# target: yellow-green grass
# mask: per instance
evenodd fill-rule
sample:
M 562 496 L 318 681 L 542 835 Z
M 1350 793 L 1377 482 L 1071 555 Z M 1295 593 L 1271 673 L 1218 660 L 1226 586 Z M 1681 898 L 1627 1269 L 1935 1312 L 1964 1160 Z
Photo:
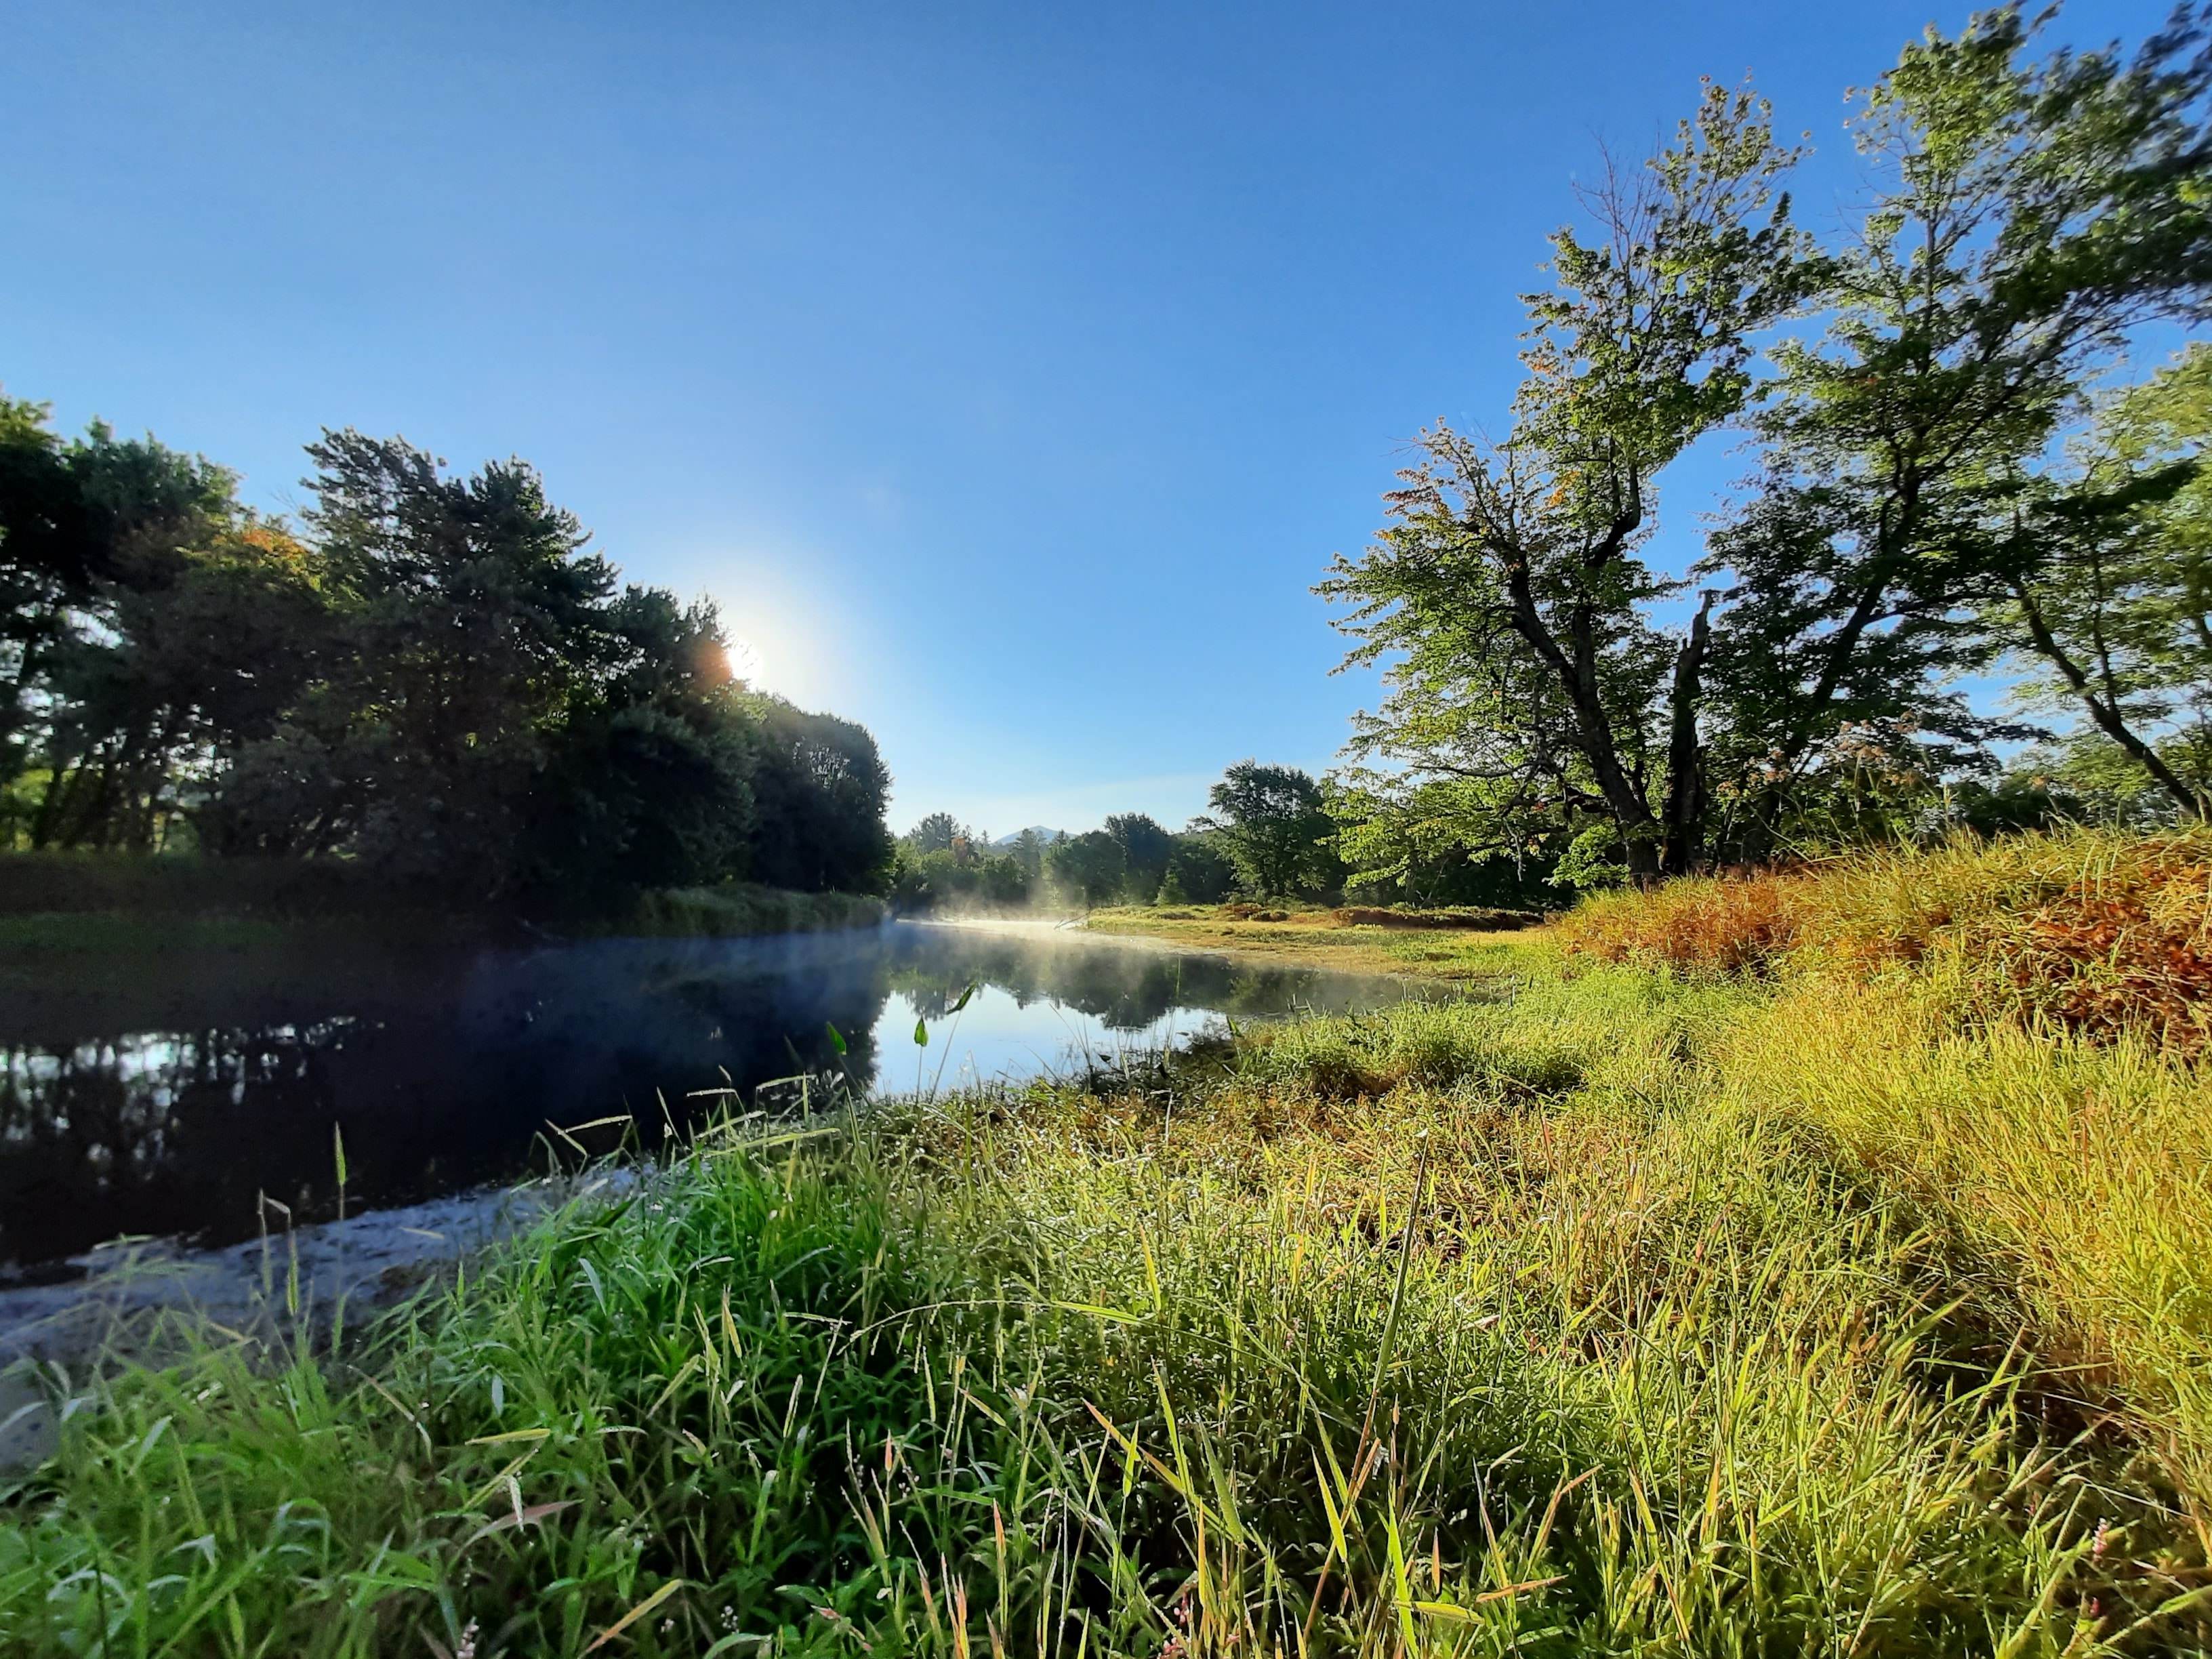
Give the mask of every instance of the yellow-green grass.
M 2212 1516 L 2212 1091 L 2200 1066 L 2134 1038 L 2100 1042 L 2073 1034 L 1962 1023 L 1956 1010 L 1919 987 L 1857 987 L 1827 981 L 1792 989 L 1723 1046 L 1719 1062 L 1733 1098 L 1817 1130 L 1875 1188 L 1902 1199 L 1977 1276 L 2003 1285 L 2019 1305 L 2025 1336 L 2090 1418 L 2111 1413 L 2154 1455 L 2202 1525 Z
M 1590 902 L 1558 928 L 1569 963 L 1603 956 L 1698 976 L 1730 969 L 1766 981 L 1775 1000 L 1713 1055 L 1731 1099 L 1788 1117 L 1828 1138 L 1869 1183 L 1910 1203 L 1977 1273 L 2008 1286 L 2045 1365 L 2070 1365 L 2069 1389 L 2089 1419 L 2109 1414 L 2153 1449 L 2202 1528 L 2212 1515 L 2212 1093 L 2200 1054 L 2212 1012 L 2212 967 L 2205 943 L 2212 833 L 2191 830 L 2145 836 L 2078 829 L 1984 844 L 1962 841 L 1929 853 L 1867 853 L 1751 881 L 1688 882 Z
M 1097 932 L 1154 937 L 1188 950 L 1254 952 L 1317 967 L 1357 973 L 1413 975 L 1457 981 L 1482 981 L 1512 976 L 1524 966 L 1530 950 L 1543 951 L 1543 929 L 1522 932 L 1401 928 L 1339 922 L 1329 909 L 1307 908 L 1249 914 L 1251 906 L 1109 907 L 1090 911 L 1086 926 Z
M 731 1124 L 616 1201 L 578 1202 L 368 1334 L 269 1351 L 202 1329 L 200 1355 L 167 1369 L 52 1377 L 75 1409 L 59 1455 L 0 1510 L 0 1650 L 35 1653 L 576 1653 L 619 1626 L 599 1652 L 1018 1655 L 2146 1654 L 2203 1650 L 2203 1445 L 2179 1307 L 2205 1278 L 2205 1211 L 2179 1207 L 2191 1153 L 2145 1150 L 2141 1136 L 2179 1135 L 2194 1073 L 2145 1049 L 1944 1023 L 1905 984 L 1814 988 L 1589 966 L 1516 945 L 1510 995 L 1268 1027 L 1091 1090 L 1056 1085 L 899 1106 L 785 1136 Z M 2017 1107 L 2036 1092 L 2100 1103 L 2092 1131 Z M 2172 1306 L 2146 1302 L 2155 1259 Z

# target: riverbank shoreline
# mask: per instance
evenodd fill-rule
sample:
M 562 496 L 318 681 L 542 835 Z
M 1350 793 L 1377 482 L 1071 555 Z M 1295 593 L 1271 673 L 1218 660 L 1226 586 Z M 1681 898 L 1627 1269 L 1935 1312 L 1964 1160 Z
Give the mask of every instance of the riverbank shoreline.
M 1540 934 L 1458 940 L 1452 966 L 1516 969 L 1510 997 L 1454 996 L 1231 1029 L 1188 1052 L 1094 1073 L 930 1095 L 804 1126 L 731 1119 L 639 1165 L 631 1193 L 554 1209 L 331 1348 L 262 1349 L 216 1334 L 163 1369 L 82 1370 L 39 1385 L 75 1416 L 0 1531 L 0 1646 L 71 1653 L 123 1604 L 161 1641 L 227 1595 L 269 1650 L 453 1651 L 467 1629 L 493 1651 L 565 1651 L 635 1630 L 641 1654 L 801 1650 L 810 1616 L 843 1647 L 936 1655 L 1042 1628 L 1043 1652 L 1291 1651 L 1310 1624 L 1316 1652 L 1820 1651 L 1847 1629 L 1863 1654 L 2128 1655 L 2203 1649 L 2212 1468 L 2205 1071 L 2185 1030 L 2142 1018 L 2115 1033 L 2074 1036 L 1955 979 L 2006 939 L 2055 985 L 2102 970 L 2039 956 L 2051 934 L 2008 927 L 2148 884 L 2178 902 L 2148 912 L 2196 927 L 2212 848 L 2061 836 L 1618 896 Z M 1881 958 L 1832 947 L 1865 936 L 1895 947 Z
M 305 1330 L 328 1331 L 336 1319 L 359 1324 L 487 1249 L 538 1224 L 566 1201 L 630 1191 L 636 1179 L 631 1170 L 612 1169 L 581 1179 L 544 1178 L 460 1193 L 416 1204 L 367 1211 L 344 1219 L 288 1226 L 282 1206 L 269 1206 L 268 1231 L 261 1238 L 214 1249 L 194 1249 L 165 1238 L 125 1238 L 58 1262 L 15 1284 L 0 1284 L 0 1474 L 30 1467 L 53 1452 L 58 1425 L 33 1380 L 35 1371 L 123 1363 L 162 1364 L 161 1317 L 180 1317 L 193 1328 L 271 1346 Z
M 648 889 L 601 913 L 510 902 L 480 902 L 428 889 L 369 880 L 340 861 L 14 851 L 0 854 L 0 955 L 15 949 L 68 948 L 97 928 L 102 950 L 127 946 L 131 930 L 143 927 L 155 945 L 196 934 L 213 943 L 226 936 L 267 938 L 284 927 L 329 927 L 376 933 L 394 944 L 521 944 L 577 937 L 756 937 L 880 926 L 891 917 L 888 902 L 872 895 L 802 892 L 739 881 L 709 888 Z

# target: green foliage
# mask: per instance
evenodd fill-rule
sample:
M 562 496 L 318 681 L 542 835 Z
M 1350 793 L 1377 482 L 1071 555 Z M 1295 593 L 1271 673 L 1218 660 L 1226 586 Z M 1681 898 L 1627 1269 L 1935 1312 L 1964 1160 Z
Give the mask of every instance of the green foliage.
M 1200 830 L 1176 836 L 1142 812 L 1109 815 L 1103 829 L 1044 841 L 1026 829 L 1002 852 L 994 852 L 979 832 L 962 827 L 950 813 L 927 815 L 900 843 L 892 897 L 902 910 L 921 911 L 939 908 L 1010 911 L 1049 904 L 1085 908 L 1155 902 L 1211 902 L 1225 895 L 1236 882 L 1235 870 L 1214 833 Z M 1167 897 L 1170 886 L 1181 897 Z
M 47 428 L 45 407 L 0 398 L 0 594 L 8 612 L 0 629 L 0 665 L 11 688 L 0 714 L 0 762 L 12 780 L 35 768 L 46 775 L 24 832 L 33 842 L 146 847 L 164 837 L 178 815 L 177 773 L 202 755 L 218 720 L 266 721 L 270 702 L 296 684 L 300 667 L 287 627 L 299 618 L 301 580 L 294 546 L 236 507 L 232 475 L 199 458 L 182 456 L 151 440 L 121 441 L 96 423 L 82 439 L 64 443 Z
M 1044 868 L 1049 883 L 1071 902 L 1087 907 L 1117 902 L 1129 875 L 1123 844 L 1104 830 L 1094 830 L 1059 840 L 1044 854 Z
M 1410 786 L 1449 778 L 1469 851 L 1516 853 L 1584 813 L 1605 816 L 1640 871 L 1686 858 L 1684 832 L 1696 819 L 1697 756 L 1680 753 L 1674 709 L 1696 705 L 1705 623 L 1679 651 L 1650 625 L 1644 612 L 1680 587 L 1653 574 L 1638 554 L 1650 532 L 1654 476 L 1702 433 L 1736 412 L 1748 392 L 1749 335 L 1779 319 L 1802 294 L 1801 247 L 1779 181 L 1795 155 L 1774 144 L 1765 106 L 1749 94 L 1709 88 L 1694 119 L 1639 173 L 1612 175 L 1589 197 L 1602 236 L 1594 246 L 1565 230 L 1554 236 L 1554 289 L 1527 297 L 1533 340 L 1510 434 L 1492 446 L 1439 425 L 1421 436 L 1422 458 L 1389 498 L 1393 521 L 1358 560 L 1337 557 L 1318 592 L 1347 609 L 1340 625 L 1358 640 L 1347 662 L 1385 662 L 1391 694 L 1380 713 L 1360 717 L 1354 756 L 1387 755 L 1407 765 Z M 1363 780 L 1370 793 L 1390 786 L 1372 772 Z
M 2135 323 L 2195 311 L 2212 276 L 2212 222 L 2203 204 L 2205 100 L 2212 71 L 2197 52 L 2197 21 L 2154 37 L 2130 64 L 2107 52 L 2026 57 L 2034 27 L 2013 9 L 1982 14 L 1959 36 L 1915 42 L 1866 98 L 1857 137 L 1883 187 L 1858 236 L 1829 257 L 1819 298 L 1827 316 L 1822 337 L 1779 350 L 1778 394 L 1755 424 L 1765 447 L 1758 493 L 1716 544 L 1711 569 L 1730 568 L 1737 584 L 1715 671 L 1738 712 L 1714 768 L 1747 819 L 1770 824 L 1823 744 L 1880 727 L 1923 749 L 1928 773 L 1954 768 L 1992 730 L 1943 686 L 1988 648 L 2028 643 L 1991 605 L 1971 628 L 1960 608 L 1979 596 L 2014 593 L 2047 554 L 2041 538 L 2023 532 L 2024 486 L 2082 404 L 2083 387 L 2121 356 Z
M 861 728 L 749 693 L 731 678 L 719 617 L 656 589 L 626 586 L 524 463 L 495 463 L 463 478 L 405 442 L 337 431 L 313 446 L 315 502 L 297 533 L 239 508 L 227 472 L 147 441 L 119 443 L 103 428 L 63 445 L 33 406 L 0 403 L 0 581 L 12 604 L 3 652 L 15 686 L 4 730 L 8 829 L 31 847 L 150 848 L 195 845 L 219 854 L 338 858 L 382 879 L 482 898 L 530 898 L 616 910 L 639 888 L 708 884 L 736 878 L 809 890 L 865 888 L 888 878 L 890 846 L 880 820 L 889 778 Z
M 1209 904 L 1224 900 L 1235 890 L 1237 877 L 1236 864 L 1220 832 L 1195 827 L 1178 836 L 1167 874 L 1163 878 L 1160 902 L 1178 902 Z M 1171 882 L 1181 897 L 1170 902 L 1165 890 Z
M 994 852 L 985 832 L 963 825 L 949 812 L 927 814 L 899 842 L 890 890 L 895 905 L 902 911 L 919 912 L 941 908 L 1005 912 L 1027 908 L 1042 891 L 1041 863 L 1034 832 L 1025 831 L 1012 849 L 1001 854 Z
M 1148 815 L 1137 812 L 1108 816 L 1103 829 L 1121 848 L 1124 870 L 1123 891 L 1130 902 L 1151 902 L 1165 878 L 1176 851 L 1176 837 Z
M 747 708 L 758 723 L 760 747 L 753 785 L 757 805 L 744 872 L 751 878 L 800 890 L 878 890 L 890 880 L 894 844 L 883 818 L 890 779 L 871 734 L 863 726 L 832 715 L 804 712 L 778 697 L 748 698 Z
M 2167 806 L 2198 817 L 2212 785 L 2197 763 L 2212 738 L 2212 480 L 2202 472 L 2201 453 L 2212 434 L 2212 349 L 2198 343 L 2146 380 L 2106 399 L 2089 432 L 2076 443 L 2073 476 L 2043 475 L 2020 512 L 2020 539 L 2035 545 L 2040 556 L 2014 568 L 1985 611 L 1993 637 L 2032 673 L 2019 690 L 2028 705 L 2086 711 L 2089 732 L 2167 796 Z
M 2054 449 L 2143 322 L 2199 317 L 2212 284 L 2212 68 L 2203 14 L 2185 10 L 2138 51 L 2029 52 L 2037 26 L 2011 7 L 1980 14 L 1955 38 L 1931 31 L 1862 96 L 1856 127 L 1874 196 L 1854 234 L 1819 247 L 1790 228 L 1781 182 L 1795 155 L 1772 144 L 1762 105 L 1717 89 L 1644 172 L 1590 193 L 1602 244 L 1559 239 L 1553 290 L 1528 299 L 1534 342 L 1509 436 L 1488 446 L 1439 426 L 1389 501 L 1392 520 L 1358 560 L 1339 558 L 1319 591 L 1345 607 L 1353 660 L 1385 663 L 1389 697 L 1360 723 L 1344 781 L 1355 863 L 1392 873 L 1425 842 L 1482 855 L 1553 852 L 1598 820 L 1634 877 L 1856 835 L 1887 836 L 1929 814 L 1944 781 L 1995 772 L 1990 744 L 2038 732 L 1974 711 L 1956 681 L 1998 657 L 2041 660 L 2066 699 L 2191 812 L 2196 787 L 2163 762 L 2158 741 L 2184 744 L 2206 665 L 2195 630 L 2192 476 L 2203 403 L 2187 365 L 2118 401 L 2076 478 L 2053 466 Z M 1708 586 L 1686 625 L 1661 629 L 1653 609 L 1681 592 L 1640 563 L 1656 471 L 1697 434 L 1741 416 L 1757 444 L 1758 471 L 1692 575 Z M 1774 339 L 1755 373 L 1753 340 L 1789 317 L 1813 325 L 1809 337 Z
M 1235 868 L 1241 886 L 1260 896 L 1322 896 L 1341 885 L 1342 866 L 1334 848 L 1335 826 L 1324 807 L 1321 785 L 1302 770 L 1247 761 L 1232 765 L 1208 793 L 1212 816 L 1199 822 L 1212 832 Z
M 1018 833 L 1009 854 L 1015 860 L 1033 887 L 1041 880 L 1045 842 L 1034 828 L 1025 828 Z
M 949 813 L 940 811 L 926 815 L 905 837 L 906 842 L 918 854 L 952 851 L 957 843 L 973 841 L 978 838 Z
M 1018 858 L 1011 854 L 994 855 L 963 840 L 959 845 L 917 853 L 910 842 L 901 842 L 890 891 L 895 904 L 902 911 L 919 912 L 939 908 L 1014 911 L 1029 908 L 1038 892 L 1038 883 Z
M 1422 906 L 1469 904 L 1508 908 L 1540 908 L 1553 896 L 1546 881 L 1559 854 L 1558 835 L 1508 853 L 1483 853 L 1479 822 L 1484 807 L 1478 791 L 1463 780 L 1440 777 L 1403 783 L 1354 766 L 1323 781 L 1324 804 L 1337 825 L 1337 851 L 1350 870 L 1346 891 L 1383 902 L 1400 900 Z

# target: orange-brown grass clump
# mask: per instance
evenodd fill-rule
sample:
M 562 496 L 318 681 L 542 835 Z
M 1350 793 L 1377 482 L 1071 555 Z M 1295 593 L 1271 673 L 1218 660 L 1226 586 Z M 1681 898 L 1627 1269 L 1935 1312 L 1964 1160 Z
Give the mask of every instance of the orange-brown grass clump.
M 1558 936 L 1563 950 L 1609 962 L 1696 972 L 1742 973 L 1767 970 L 1797 940 L 1799 915 L 1808 884 L 1804 874 L 1768 872 L 1747 878 L 1675 881 L 1650 890 L 1602 895 L 1587 900 L 1559 925 Z
M 1994 1015 L 2032 1026 L 2048 1024 L 2105 1040 L 2130 1032 L 2174 1051 L 2196 1054 L 2212 1034 L 2212 830 L 2196 829 L 2142 836 L 2078 829 L 1984 843 L 1964 839 L 1930 852 L 1857 853 L 1787 872 L 1669 883 L 1650 891 L 1607 895 L 1585 902 L 1559 926 L 1559 943 L 1567 953 L 1691 973 L 1839 975 L 1862 982 L 1916 969 L 1943 982 L 1955 1007 L 1978 1018 Z
M 2172 1048 L 2197 1053 L 2212 1031 L 2212 935 L 2208 935 L 2208 876 L 2212 876 L 2212 848 L 2202 834 L 2138 843 L 2077 873 L 2055 896 L 2028 909 L 1993 911 L 1960 925 L 1955 949 L 1978 988 L 2009 998 L 2020 1008 L 2095 1037 L 2138 1030 Z

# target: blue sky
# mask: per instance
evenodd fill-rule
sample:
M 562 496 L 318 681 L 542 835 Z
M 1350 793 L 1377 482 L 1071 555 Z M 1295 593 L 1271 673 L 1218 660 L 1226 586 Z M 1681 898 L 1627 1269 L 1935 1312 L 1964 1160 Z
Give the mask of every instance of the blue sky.
M 1516 377 L 1517 302 L 1601 143 L 1638 155 L 1693 102 L 1699 75 L 1755 76 L 1785 129 L 1813 131 L 1800 217 L 1832 225 L 1855 188 L 1841 100 L 1930 20 L 1955 29 L 1966 9 L 1912 3 L 1186 4 L 118 4 L 79 0 L 0 10 L 0 382 L 76 428 L 94 415 L 225 461 L 264 507 L 296 506 L 303 444 L 325 424 L 403 434 L 463 466 L 521 454 L 632 577 L 717 597 L 772 690 L 866 722 L 895 773 L 894 824 L 942 807 L 997 833 L 1034 822 L 1083 829 L 1119 809 L 1182 823 L 1224 765 L 1246 756 L 1323 768 L 1373 679 L 1328 674 L 1341 648 L 1310 588 L 1333 551 L 1363 543 L 1407 438 L 1431 417 L 1499 423 Z M 1663 548 L 1679 561 L 1735 462 L 1701 452 L 1662 497 Z M 2083 44 L 2142 34 L 2162 5 L 2074 4 L 2055 33 Z

